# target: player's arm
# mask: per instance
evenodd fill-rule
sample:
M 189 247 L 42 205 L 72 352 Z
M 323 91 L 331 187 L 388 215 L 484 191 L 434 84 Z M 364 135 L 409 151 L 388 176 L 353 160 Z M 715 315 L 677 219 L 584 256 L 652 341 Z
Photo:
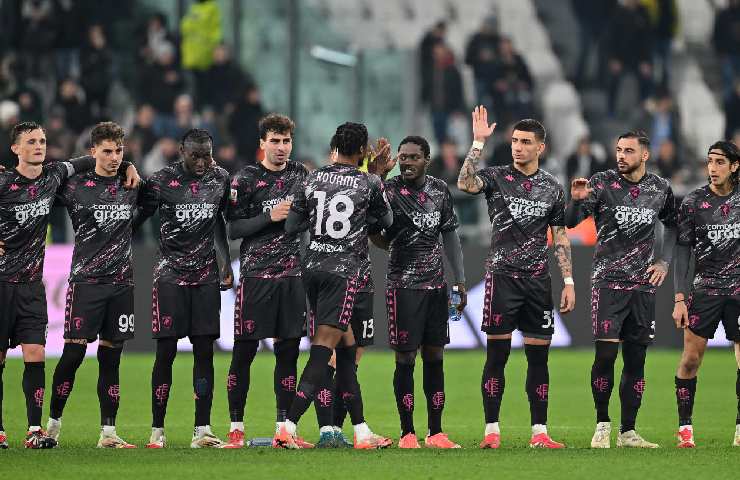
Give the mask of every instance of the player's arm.
M 484 182 L 478 175 L 478 165 L 486 139 L 492 135 L 495 128 L 496 124 L 488 125 L 487 110 L 484 106 L 479 106 L 472 112 L 473 132 L 473 136 L 474 140 L 462 166 L 458 178 L 457 185 L 460 190 L 472 194 L 476 194 L 482 191 L 484 187 Z
M 553 243 L 553 252 L 564 280 L 564 285 L 561 297 L 560 309 L 561 313 L 567 313 L 573 310 L 575 306 L 575 294 L 574 283 L 572 275 L 572 264 L 571 247 L 570 242 L 567 236 L 565 227 L 561 225 L 553 225 L 551 228 Z
M 291 235 L 299 233 L 307 230 L 309 226 L 308 218 L 308 214 L 305 212 L 301 212 L 291 209 L 290 210 L 285 221 L 285 232 Z
M 690 281 L 689 274 L 692 249 L 689 245 L 677 244 L 674 259 L 674 308 L 672 316 L 677 328 L 686 328 L 689 322 L 688 317 L 688 309 L 686 303 L 687 293 L 690 287 Z
M 215 248 L 219 265 L 220 285 L 220 290 L 228 290 L 232 288 L 234 278 L 232 269 L 229 249 L 226 232 L 226 222 L 222 211 L 217 215 L 217 221 L 215 227 Z
M 133 232 L 137 232 L 138 230 L 145 222 L 149 218 L 154 214 L 159 206 L 159 186 L 155 175 L 149 179 L 143 181 L 139 188 L 138 206 L 133 213 L 133 220 L 132 224 Z
M 457 231 L 453 229 L 442 232 L 443 249 L 451 267 L 455 284 L 458 288 L 461 296 L 461 301 L 457 308 L 461 313 L 467 304 L 467 296 L 465 284 L 464 262 L 460 239 Z
M 667 190 L 666 200 L 664 206 L 659 213 L 659 217 L 660 221 L 656 223 L 656 241 L 654 245 L 654 263 L 648 268 L 647 272 L 650 276 L 649 282 L 654 286 L 660 286 L 667 276 L 668 270 L 677 241 L 678 234 L 677 221 L 677 213 L 675 205 L 675 199 L 670 188 Z

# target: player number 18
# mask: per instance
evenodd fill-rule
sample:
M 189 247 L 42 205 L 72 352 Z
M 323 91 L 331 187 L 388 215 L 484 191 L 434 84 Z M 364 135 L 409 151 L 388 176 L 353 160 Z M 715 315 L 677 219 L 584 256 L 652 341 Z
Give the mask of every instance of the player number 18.
M 354 205 L 352 199 L 348 196 L 343 194 L 339 194 L 332 197 L 328 204 L 329 215 L 326 219 L 326 225 L 324 228 L 324 208 L 326 204 L 326 191 L 317 190 L 312 193 L 318 203 L 316 209 L 316 220 L 315 231 L 316 235 L 323 235 L 325 227 L 326 234 L 335 239 L 343 238 L 350 232 L 350 217 L 354 210 Z M 343 205 L 343 210 L 339 211 L 339 205 Z M 336 227 L 337 223 L 342 225 L 338 230 Z

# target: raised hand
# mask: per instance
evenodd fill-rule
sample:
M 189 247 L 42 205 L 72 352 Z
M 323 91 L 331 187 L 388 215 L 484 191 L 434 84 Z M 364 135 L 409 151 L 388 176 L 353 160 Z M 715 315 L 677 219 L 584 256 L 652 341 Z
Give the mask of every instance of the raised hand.
M 496 123 L 489 125 L 488 122 L 488 116 L 486 108 L 483 106 L 477 106 L 472 113 L 472 124 L 474 141 L 485 142 L 487 138 L 491 136 L 496 128 Z
M 389 141 L 385 138 L 380 137 L 376 142 L 375 148 L 371 144 L 368 148 L 369 161 L 368 164 L 368 172 L 379 175 L 383 177 L 394 168 L 398 158 L 391 156 L 391 146 Z
M 571 198 L 574 200 L 583 200 L 587 198 L 591 193 L 594 190 L 588 186 L 588 180 L 584 178 L 577 178 L 571 181 Z

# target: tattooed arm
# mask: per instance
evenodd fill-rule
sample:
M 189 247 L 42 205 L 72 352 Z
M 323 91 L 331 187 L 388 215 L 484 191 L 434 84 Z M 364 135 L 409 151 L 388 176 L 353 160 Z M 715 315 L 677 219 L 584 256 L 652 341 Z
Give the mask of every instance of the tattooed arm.
M 566 234 L 566 230 L 564 226 L 552 226 L 551 229 L 554 249 L 553 250 L 562 274 L 565 284 L 562 292 L 560 308 L 561 313 L 566 313 L 572 311 L 575 305 L 575 293 L 572 276 L 572 268 L 571 247 L 570 242 Z
M 473 144 L 468 154 L 460 171 L 457 183 L 458 188 L 462 191 L 473 194 L 477 194 L 483 189 L 484 185 L 482 179 L 477 176 L 478 165 L 482 152 L 483 145 L 488 137 L 490 137 L 495 129 L 496 123 L 488 125 L 487 111 L 485 107 L 479 106 L 472 112 Z

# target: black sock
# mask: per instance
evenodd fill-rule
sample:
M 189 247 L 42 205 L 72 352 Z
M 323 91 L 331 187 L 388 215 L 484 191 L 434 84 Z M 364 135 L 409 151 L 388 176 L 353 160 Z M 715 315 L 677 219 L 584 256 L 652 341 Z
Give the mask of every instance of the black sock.
M 336 374 L 332 380 L 332 385 L 334 389 L 334 400 L 335 398 L 333 409 L 333 421 L 332 425 L 337 427 L 342 428 L 347 414 L 348 412 L 346 403 L 345 403 L 337 383 L 336 378 Z M 358 365 L 355 365 L 355 371 L 357 372 Z
M 288 412 L 296 395 L 297 377 L 297 364 L 299 352 L 300 339 L 284 339 L 274 344 L 275 365 L 274 374 L 274 391 L 276 399 L 276 422 L 285 422 Z
M 357 425 L 365 422 L 364 413 L 364 409 L 360 385 L 357 378 L 356 359 L 356 344 L 349 347 L 341 347 L 336 349 L 337 380 L 341 393 L 341 397 L 346 405 L 352 424 Z
M 3 376 L 5 365 L 4 360 L 0 362 L 0 431 L 4 431 L 2 412 L 3 402 L 4 389 L 3 384 Z
M 210 419 L 213 396 L 214 374 L 213 357 L 214 353 L 213 348 L 213 339 L 210 337 L 192 337 L 191 339 L 193 346 L 193 385 L 195 400 L 195 417 L 194 426 L 201 426 L 210 425 Z
M 50 405 L 50 417 L 54 419 L 60 419 L 67 401 L 72 391 L 74 384 L 76 372 L 84 359 L 85 353 L 87 346 L 75 343 L 65 343 L 62 354 L 56 367 L 53 375 L 52 394 Z
M 424 359 L 423 366 L 423 388 L 426 396 L 428 420 L 429 435 L 433 435 L 442 432 L 441 420 L 445 402 L 444 379 L 443 361 L 440 359 L 429 361 Z
M 45 362 L 25 362 L 22 384 L 26 400 L 28 426 L 40 426 L 41 422 L 42 410 L 44 398 L 45 376 Z
M 332 355 L 332 349 L 321 345 L 312 345 L 310 351 L 309 359 L 302 373 L 294 398 L 287 416 L 293 423 L 297 423 L 302 416 L 310 406 L 314 399 L 315 394 L 322 382 L 327 372 L 326 366 Z
M 614 383 L 614 367 L 618 353 L 619 343 L 615 342 L 595 341 L 595 358 L 591 372 L 591 386 L 592 394 L 596 410 L 596 422 L 610 422 L 609 411 L 609 403 Z
M 315 397 L 314 405 L 316 412 L 317 420 L 319 428 L 332 425 L 333 417 L 334 405 L 341 402 L 335 396 L 334 392 L 336 388 L 334 381 L 334 373 L 335 369 L 327 364 L 327 371 L 323 381 Z
M 99 373 L 97 391 L 100 404 L 101 425 L 110 426 L 114 427 L 120 400 L 120 389 L 119 376 L 120 362 L 122 351 L 122 347 L 110 347 L 99 345 L 97 355 L 99 366 Z
M 257 352 L 259 345 L 259 340 L 237 340 L 233 346 L 231 362 L 227 378 L 227 392 L 230 420 L 232 422 L 243 422 L 244 414 L 250 383 L 250 379 L 251 365 Z
M 548 363 L 549 345 L 525 345 L 525 352 L 527 359 L 527 363 L 526 390 L 530 405 L 531 425 L 540 424 L 545 425 L 547 422 L 547 415 L 549 391 L 549 376 Z
M 620 433 L 635 429 L 636 419 L 641 403 L 645 388 L 644 368 L 646 356 L 647 346 L 625 341 L 622 348 L 623 361 L 624 365 L 620 383 L 621 417 Z
M 499 414 L 505 387 L 505 368 L 511 349 L 511 339 L 493 340 L 489 339 L 487 342 L 486 361 L 483 370 L 481 385 L 485 419 L 485 423 L 494 423 L 499 421 Z
M 172 383 L 172 368 L 177 352 L 177 338 L 165 338 L 157 340 L 155 361 L 153 366 L 151 379 L 152 401 L 152 428 L 164 428 L 164 422 L 166 414 L 167 406 Z
M 399 363 L 397 360 L 395 369 L 393 383 L 398 412 L 400 417 L 401 435 L 402 437 L 409 433 L 415 433 L 413 421 L 414 401 L 414 363 Z
M 739 368 L 737 372 L 736 385 L 736 394 L 738 403 L 737 406 L 737 411 L 736 424 L 740 426 L 740 370 Z
M 692 424 L 692 415 L 697 382 L 697 377 L 690 379 L 682 379 L 675 377 L 676 396 L 679 420 L 679 427 Z

